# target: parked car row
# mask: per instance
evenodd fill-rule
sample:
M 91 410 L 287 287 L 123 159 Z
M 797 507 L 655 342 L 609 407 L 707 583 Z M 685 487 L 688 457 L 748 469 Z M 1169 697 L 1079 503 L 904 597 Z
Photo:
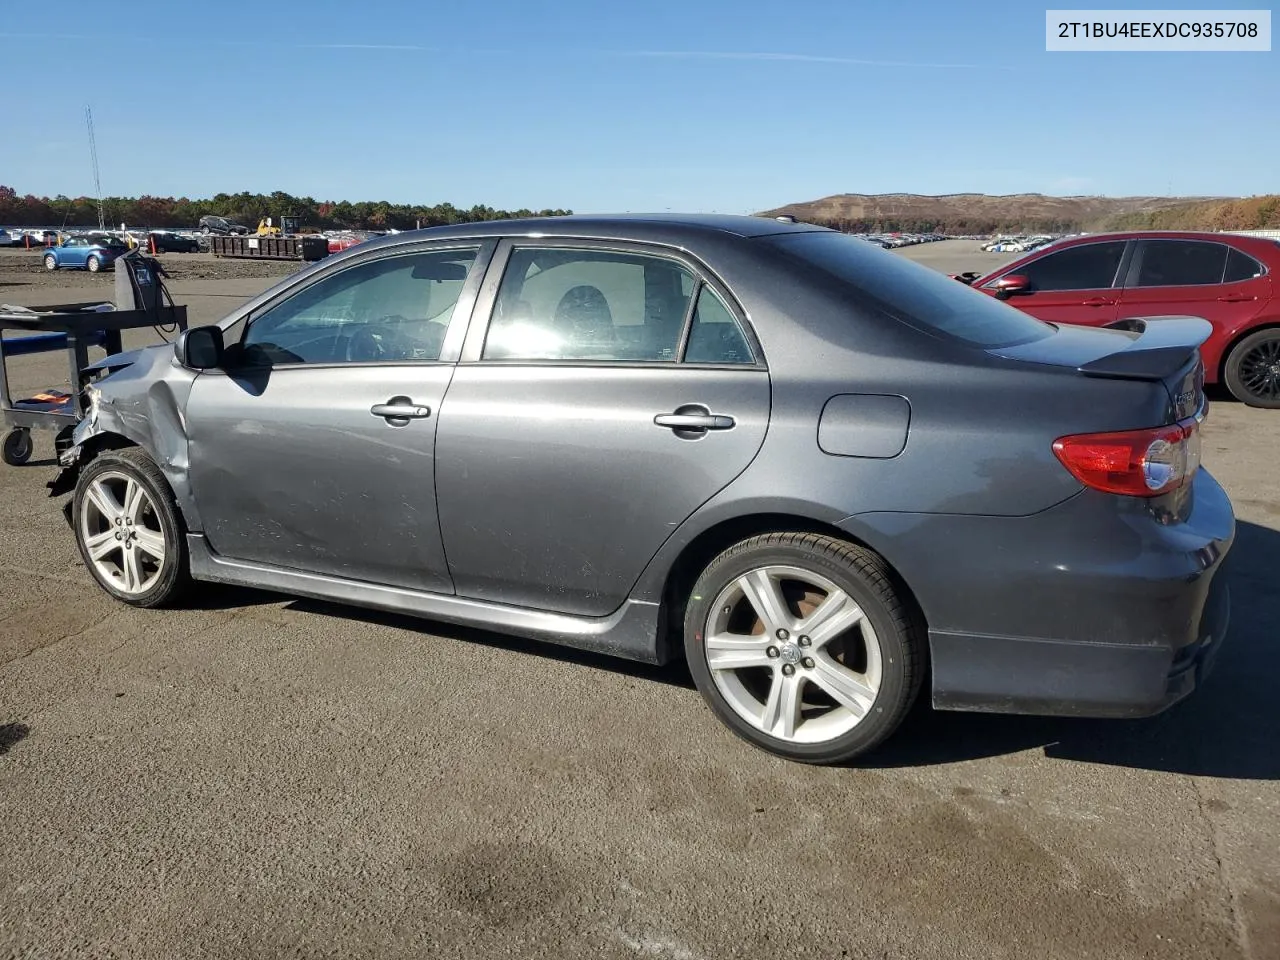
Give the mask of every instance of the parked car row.
M 901 233 L 890 233 L 888 234 L 853 234 L 861 239 L 874 243 L 886 249 L 894 249 L 929 242 L 933 242 L 948 239 L 945 235 L 934 233 L 921 234 Z
M 1024 253 L 1039 249 L 1055 242 L 1058 238 L 1052 235 L 1037 235 L 1033 236 L 996 237 L 984 244 L 981 249 L 986 252 L 1007 253 Z

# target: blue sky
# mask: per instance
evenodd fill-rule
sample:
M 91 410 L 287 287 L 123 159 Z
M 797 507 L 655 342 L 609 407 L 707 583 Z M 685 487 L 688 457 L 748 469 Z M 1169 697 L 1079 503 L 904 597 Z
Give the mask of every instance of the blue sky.
M 609 211 L 674 209 L 746 212 L 842 192 L 954 192 L 1244 195 L 1280 191 L 1280 53 L 1046 53 L 1044 47 L 1045 4 L 772 0 L 576 0 L 470 3 L 417 0 L 220 0 L 215 4 L 134 0 L 111 15 L 88 17 L 82 4 L 8 3 L 0 27 L 7 79 L 0 93 L 0 181 L 26 194 L 93 194 L 83 106 L 93 108 L 104 193 L 203 196 L 242 189 L 340 199 Z

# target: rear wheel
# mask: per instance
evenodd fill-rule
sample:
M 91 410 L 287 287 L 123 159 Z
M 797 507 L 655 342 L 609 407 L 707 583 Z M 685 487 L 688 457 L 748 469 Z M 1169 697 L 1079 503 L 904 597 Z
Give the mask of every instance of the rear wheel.
M 685 640 L 687 658 L 695 683 L 715 714 L 743 739 L 783 757 L 810 763 L 844 762 L 873 748 L 896 729 L 917 696 L 923 673 L 923 633 L 893 588 L 884 562 L 874 553 L 835 539 L 811 534 L 781 533 L 750 538 L 727 550 L 709 564 L 695 586 L 686 609 Z
M 158 607 L 175 601 L 189 584 L 184 528 L 169 486 L 155 463 L 139 448 L 101 453 L 81 473 L 73 496 L 72 517 L 76 539 L 85 565 L 104 590 L 123 602 L 140 607 Z
M 47 254 L 44 258 L 44 265 L 47 271 L 53 271 L 57 269 L 57 260 L 55 255 L 51 254 Z
M 1280 410 L 1280 328 L 1268 328 L 1254 333 L 1240 341 L 1229 354 L 1225 366 L 1225 379 L 1229 390 L 1235 398 L 1250 406 Z
M 90 256 L 86 262 L 86 266 L 89 272 L 94 273 L 99 272 L 101 268 L 101 262 L 97 256 Z

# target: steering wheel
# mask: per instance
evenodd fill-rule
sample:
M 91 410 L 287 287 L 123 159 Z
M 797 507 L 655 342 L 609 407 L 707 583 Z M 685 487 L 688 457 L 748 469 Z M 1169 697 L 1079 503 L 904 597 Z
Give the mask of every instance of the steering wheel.
M 360 325 L 347 341 L 346 358 L 348 362 L 372 362 L 407 359 L 413 355 L 413 342 L 397 328 L 398 324 L 406 322 L 404 317 L 397 315 L 388 315 L 380 318 L 376 321 Z

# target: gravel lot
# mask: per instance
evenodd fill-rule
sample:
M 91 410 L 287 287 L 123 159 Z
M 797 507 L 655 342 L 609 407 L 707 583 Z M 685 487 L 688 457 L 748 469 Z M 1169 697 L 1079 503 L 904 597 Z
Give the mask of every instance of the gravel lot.
M 53 475 L 46 434 L 32 464 L 0 473 L 0 957 L 381 957 L 931 958 L 978 959 L 1280 958 L 1280 719 L 1274 688 L 1280 669 L 1280 475 L 1276 470 L 1280 415 L 1219 400 L 1205 425 L 1205 463 L 1231 492 L 1241 524 L 1234 559 L 1232 634 L 1210 681 L 1190 701 L 1150 721 L 1098 722 L 914 712 L 894 741 L 856 769 L 812 769 L 774 759 L 736 740 L 706 712 L 682 669 L 661 671 L 508 638 L 264 594 L 205 588 L 196 609 L 143 613 L 112 602 L 91 583 L 46 483 Z M 294 267 L 167 254 L 171 290 L 196 323 L 211 321 Z M 42 272 L 34 255 L 0 250 L 0 302 L 35 304 L 110 296 L 111 276 Z M 984 269 L 1002 258 L 951 240 L 903 252 L 940 270 Z M 64 375 L 61 354 L 13 361 L 19 387 L 56 386 Z

